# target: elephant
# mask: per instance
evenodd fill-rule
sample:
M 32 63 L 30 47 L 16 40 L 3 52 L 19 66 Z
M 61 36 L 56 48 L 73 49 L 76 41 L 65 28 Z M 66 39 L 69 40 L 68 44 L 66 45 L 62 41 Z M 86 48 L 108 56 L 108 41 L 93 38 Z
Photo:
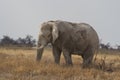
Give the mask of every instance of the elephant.
M 41 25 L 40 31 L 38 39 L 37 48 L 37 53 L 36 60 L 39 61 L 40 61 L 43 53 L 44 48 L 49 44 L 47 43 L 51 43 L 52 47 L 52 50 L 54 58 L 55 63 L 58 64 L 60 63 L 60 58 L 62 52 L 65 59 L 66 65 L 73 65 L 71 57 L 71 55 L 80 55 L 82 57 L 83 61 L 83 66 L 89 66 L 91 64 L 95 53 L 97 53 L 99 46 L 99 38 L 96 31 L 94 30 L 92 26 L 86 23 L 75 23 L 66 21 L 58 20 L 54 20 L 56 21 L 51 21 L 43 22 Z

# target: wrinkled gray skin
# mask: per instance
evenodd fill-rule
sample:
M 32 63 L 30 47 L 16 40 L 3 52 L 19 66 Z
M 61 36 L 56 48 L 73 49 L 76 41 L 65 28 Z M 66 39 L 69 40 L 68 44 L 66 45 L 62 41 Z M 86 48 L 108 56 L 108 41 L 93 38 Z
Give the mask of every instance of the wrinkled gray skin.
M 81 55 L 83 59 L 83 66 L 87 66 L 92 63 L 92 61 L 94 54 L 98 49 L 99 45 L 99 41 L 98 36 L 96 32 L 89 24 L 83 23 L 73 23 L 64 21 L 60 21 L 58 20 L 56 21 L 52 21 L 44 22 L 41 26 L 38 42 L 37 51 L 37 56 L 36 58 L 38 62 L 39 60 L 40 62 L 43 51 L 44 47 L 49 43 L 51 43 L 53 47 L 53 53 L 55 61 L 55 63 L 59 64 L 60 62 L 61 51 L 62 52 L 63 52 L 64 57 L 67 65 L 71 65 L 73 64 L 72 62 L 71 55 L 74 54 Z

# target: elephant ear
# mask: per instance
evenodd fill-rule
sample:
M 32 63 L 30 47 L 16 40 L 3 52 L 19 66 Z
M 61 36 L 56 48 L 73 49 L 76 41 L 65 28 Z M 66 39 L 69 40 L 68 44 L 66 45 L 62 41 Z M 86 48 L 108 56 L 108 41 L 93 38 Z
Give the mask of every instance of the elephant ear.
M 55 41 L 58 37 L 58 29 L 56 25 L 54 23 L 52 30 L 52 39 L 53 37 L 52 41 L 54 44 Z
M 49 21 L 49 24 L 52 25 L 52 43 L 54 43 L 56 39 L 57 39 L 59 35 L 58 34 L 58 30 L 57 26 L 54 21 Z

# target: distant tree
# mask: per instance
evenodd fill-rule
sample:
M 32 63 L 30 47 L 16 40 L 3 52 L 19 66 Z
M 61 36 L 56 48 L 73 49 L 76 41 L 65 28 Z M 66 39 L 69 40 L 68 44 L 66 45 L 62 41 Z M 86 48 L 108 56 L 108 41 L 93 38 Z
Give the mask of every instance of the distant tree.
M 36 40 L 34 39 L 33 38 L 31 35 L 28 35 L 24 38 L 19 37 L 17 40 L 15 40 L 11 38 L 10 37 L 5 35 L 6 36 L 2 36 L 4 37 L 0 40 L 0 46 L 12 46 L 25 47 L 31 47 L 36 46 Z
M 26 46 L 30 47 L 35 46 L 35 41 L 36 43 L 35 39 L 32 39 L 34 38 L 30 35 L 27 35 L 25 39 L 26 44 L 25 42 Z
M 1 45 L 1 38 L 0 40 L 0 47 Z
M 120 45 L 118 45 L 117 47 L 117 51 L 118 49 L 120 52 Z
M 107 43 L 106 45 L 109 50 L 111 48 L 110 43 Z
M 4 35 L 2 40 L 1 38 L 1 45 L 4 46 L 9 46 L 14 44 L 15 46 L 17 44 L 16 41 L 15 41 L 11 38 L 10 37 L 5 35 L 5 37 Z
M 20 37 L 16 40 L 18 44 L 18 46 L 31 47 L 35 46 L 36 44 L 36 40 L 34 39 L 33 38 L 31 35 L 28 35 L 24 38 L 20 38 Z
M 106 49 L 106 50 L 110 49 L 111 45 L 110 47 L 110 43 L 105 44 L 101 43 L 100 45 L 101 49 Z
M 25 39 L 19 37 L 16 41 L 19 47 L 22 47 L 26 45 L 26 43 Z

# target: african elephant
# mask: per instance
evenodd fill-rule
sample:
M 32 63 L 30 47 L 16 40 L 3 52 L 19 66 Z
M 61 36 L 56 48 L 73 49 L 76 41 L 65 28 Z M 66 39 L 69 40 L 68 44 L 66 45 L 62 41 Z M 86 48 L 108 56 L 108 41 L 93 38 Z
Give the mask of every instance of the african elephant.
M 41 26 L 38 40 L 37 53 L 37 58 L 36 56 L 37 61 L 40 61 L 43 51 L 44 47 L 49 43 L 51 43 L 52 44 L 53 54 L 55 62 L 55 63 L 59 64 L 60 62 L 61 51 L 62 52 L 63 52 L 64 57 L 67 65 L 71 65 L 73 64 L 71 59 L 71 55 L 74 54 L 81 55 L 83 59 L 83 65 L 86 66 L 87 66 L 92 63 L 92 61 L 94 54 L 98 49 L 99 45 L 99 40 L 98 36 L 96 32 L 89 24 L 83 23 L 74 23 L 65 21 L 55 20 L 57 21 L 52 21 L 44 22 Z

